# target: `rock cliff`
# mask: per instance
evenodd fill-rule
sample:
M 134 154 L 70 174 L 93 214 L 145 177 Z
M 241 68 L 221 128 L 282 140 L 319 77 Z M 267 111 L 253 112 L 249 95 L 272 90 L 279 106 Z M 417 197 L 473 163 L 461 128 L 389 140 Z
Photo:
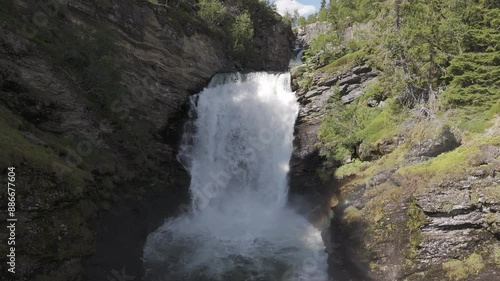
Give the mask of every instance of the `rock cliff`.
M 231 57 L 227 41 L 223 40 L 196 17 L 196 9 L 191 1 L 170 1 L 167 5 L 138 0 L 83 0 L 53 1 L 47 5 L 29 0 L 16 0 L 2 3 L 0 16 L 0 126 L 2 130 L 0 171 L 12 166 L 16 167 L 18 186 L 19 247 L 16 280 L 111 280 L 124 272 L 139 279 L 142 274 L 141 257 L 143 243 L 148 233 L 155 229 L 165 217 L 183 211 L 181 203 L 186 202 L 189 176 L 175 158 L 191 95 L 204 87 L 217 72 L 261 70 L 282 71 L 286 69 L 291 53 L 292 32 L 277 16 L 255 20 L 254 58 L 244 68 Z M 3 192 L 0 198 L 3 210 L 6 199 Z M 7 249 L 2 243 L 1 254 L 5 257 Z M 3 263 L 0 269 L 7 272 Z
M 326 66 L 316 65 L 311 55 L 305 64 L 292 69 L 293 86 L 301 106 L 295 129 L 294 151 L 291 162 L 290 181 L 292 204 L 296 194 L 306 195 L 309 204 L 298 203 L 320 227 L 329 226 L 322 234 L 329 254 L 329 273 L 337 280 L 497 280 L 500 261 L 498 205 L 500 201 L 499 114 L 493 114 L 484 131 L 474 127 L 474 134 L 450 121 L 450 113 L 437 115 L 435 108 L 440 100 L 434 100 L 423 106 L 413 108 L 408 113 L 396 115 L 397 110 L 387 93 L 374 91 L 384 73 L 364 61 L 341 59 Z M 378 118 L 367 119 L 365 128 L 357 132 L 347 154 L 330 156 L 331 151 L 347 143 L 335 138 L 332 145 L 320 138 L 321 128 L 329 117 L 336 116 L 331 126 L 337 126 L 336 137 L 348 137 L 359 123 L 350 120 L 360 118 L 370 110 L 376 110 Z M 394 116 L 387 117 L 386 112 L 393 112 Z

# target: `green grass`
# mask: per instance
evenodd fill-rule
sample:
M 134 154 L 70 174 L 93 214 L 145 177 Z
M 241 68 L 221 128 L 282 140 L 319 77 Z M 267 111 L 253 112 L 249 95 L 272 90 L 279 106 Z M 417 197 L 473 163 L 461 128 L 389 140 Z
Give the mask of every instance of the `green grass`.
M 412 200 L 409 206 L 407 214 L 408 216 L 407 225 L 409 232 L 408 234 L 410 246 L 410 250 L 409 254 L 410 258 L 415 258 L 417 249 L 422 241 L 422 237 L 421 228 L 426 221 L 426 217 L 423 212 L 421 208 L 417 205 L 416 200 Z
M 492 255 L 493 261 L 495 264 L 500 266 L 500 246 L 495 246 L 492 252 Z
M 498 185 L 495 185 L 484 188 L 484 193 L 486 201 L 487 200 L 496 201 L 500 201 L 500 184 L 496 184 Z
M 385 137 L 391 137 L 396 135 L 398 129 L 399 121 L 395 118 L 398 118 L 390 111 L 389 107 L 385 108 L 368 123 L 367 124 L 364 129 L 363 129 L 356 134 L 359 139 L 366 143 L 373 143 L 380 140 Z
M 469 161 L 480 155 L 480 146 L 484 144 L 500 145 L 500 137 L 487 138 L 483 137 L 476 137 L 476 138 L 452 151 L 440 154 L 440 155 L 430 160 L 413 165 L 406 166 L 398 170 L 396 173 L 401 174 L 425 175 L 426 178 L 430 180 L 431 178 L 436 180 L 446 177 L 450 177 L 454 175 L 460 175 L 465 173 L 469 167 Z
M 363 212 L 353 206 L 349 206 L 344 210 L 343 219 L 344 221 L 348 223 L 352 223 L 360 220 L 363 216 Z
M 26 161 L 32 165 L 40 168 L 49 172 L 51 165 L 51 163 L 55 161 L 60 161 L 59 157 L 50 149 L 40 145 L 32 144 L 16 127 L 21 126 L 21 121 L 11 115 L 4 118 L 6 112 L 5 109 L 0 111 L 0 130 L 3 134 L 0 134 L 0 146 L 2 149 L 0 152 L 0 159 L 4 160 L 3 166 L 20 164 L 18 163 Z
M 482 133 L 488 128 L 492 125 L 492 121 L 496 114 L 500 114 L 500 100 L 496 101 L 498 102 L 492 104 L 490 108 L 486 110 L 472 107 L 464 107 L 453 109 L 446 113 L 448 116 L 448 124 L 455 126 L 462 130 L 466 132 L 475 133 Z
M 54 171 L 54 163 L 67 166 L 71 168 L 71 172 L 63 174 L 61 180 L 72 187 L 74 191 L 78 192 L 84 185 L 84 180 L 91 178 L 90 174 L 76 167 L 71 167 L 51 148 L 51 144 L 46 146 L 33 143 L 25 137 L 19 129 L 23 122 L 16 116 L 4 107 L 0 105 L 0 130 L 2 133 L 0 136 L 0 147 L 3 147 L 0 151 L 0 168 L 3 168 L 24 163 L 32 167 L 36 170 L 51 175 Z M 56 145 L 60 147 L 61 143 Z
M 347 54 L 335 60 L 322 68 L 318 69 L 319 72 L 324 72 L 326 75 L 323 77 L 328 77 L 328 75 L 338 74 L 342 72 L 346 71 L 353 67 L 364 63 L 365 51 L 363 50 L 358 50 L 358 51 Z
M 457 281 L 458 280 L 463 280 L 472 275 L 476 275 L 485 267 L 483 259 L 480 254 L 474 253 L 462 261 L 458 260 L 451 260 L 446 262 L 442 265 L 444 270 L 446 271 L 446 276 L 451 280 Z
M 359 160 L 355 160 L 352 162 L 341 166 L 335 170 L 334 174 L 337 179 L 342 179 L 346 178 L 350 176 L 356 175 L 360 173 L 370 166 L 371 162 L 364 162 Z

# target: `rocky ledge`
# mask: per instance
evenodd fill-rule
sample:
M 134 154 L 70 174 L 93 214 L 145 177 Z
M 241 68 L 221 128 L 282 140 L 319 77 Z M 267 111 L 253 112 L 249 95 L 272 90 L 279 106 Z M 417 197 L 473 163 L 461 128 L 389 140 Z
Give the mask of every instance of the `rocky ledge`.
M 500 257 L 499 236 L 500 172 L 500 144 L 495 137 L 499 132 L 496 124 L 480 138 L 463 140 L 459 131 L 434 118 L 428 118 L 423 121 L 409 121 L 403 123 L 407 130 L 371 143 L 363 143 L 357 147 L 355 162 L 331 163 L 321 156 L 317 134 L 323 118 L 331 109 L 329 100 L 333 98 L 346 105 L 364 95 L 367 85 L 377 79 L 377 71 L 364 64 L 339 73 L 313 72 L 308 83 L 304 83 L 300 68 L 294 70 L 294 87 L 301 106 L 295 129 L 294 151 L 291 162 L 290 179 L 291 194 L 305 194 L 310 204 L 304 207 L 314 221 L 320 222 L 319 226 L 325 226 L 325 220 L 330 222 L 329 230 L 322 233 L 329 255 L 329 272 L 338 280 L 498 280 Z M 384 101 L 366 98 L 366 107 L 385 107 Z M 354 172 L 332 177 L 332 172 L 339 168 L 345 171 L 350 164 Z

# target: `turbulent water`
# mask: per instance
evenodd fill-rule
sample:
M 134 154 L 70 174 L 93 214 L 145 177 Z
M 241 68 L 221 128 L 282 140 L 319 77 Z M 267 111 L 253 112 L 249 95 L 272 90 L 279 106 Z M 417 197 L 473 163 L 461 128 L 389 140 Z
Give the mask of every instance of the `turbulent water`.
M 191 121 L 187 126 L 179 159 L 185 165 L 192 177 L 190 189 L 192 204 L 189 212 L 168 221 L 148 237 L 144 250 L 144 262 L 148 280 L 175 281 L 243 281 L 247 280 L 272 281 L 326 281 L 326 256 L 319 231 L 309 224 L 305 218 L 286 206 L 287 194 L 287 176 L 292 149 L 293 127 L 298 111 L 298 106 L 294 93 L 290 91 L 290 74 L 251 73 L 246 75 L 228 74 L 215 76 L 209 86 L 192 99 Z

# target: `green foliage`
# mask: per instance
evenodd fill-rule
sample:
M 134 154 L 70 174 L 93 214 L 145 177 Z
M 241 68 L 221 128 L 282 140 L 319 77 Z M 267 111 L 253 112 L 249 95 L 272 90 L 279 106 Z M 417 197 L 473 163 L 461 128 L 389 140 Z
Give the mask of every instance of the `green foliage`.
M 500 52 L 492 52 L 490 53 L 464 53 L 457 56 L 452 60 L 448 70 L 452 79 L 450 85 L 443 95 L 446 102 L 452 106 L 465 106 L 490 107 L 492 103 L 500 100 Z
M 343 217 L 342 217 L 345 222 L 349 223 L 353 223 L 362 219 L 363 215 L 362 211 L 351 205 L 352 206 L 349 206 L 344 210 Z
M 426 218 L 421 208 L 417 204 L 416 200 L 414 198 L 410 203 L 407 214 L 408 218 L 407 225 L 409 233 L 410 252 L 409 255 L 411 259 L 416 253 L 415 253 L 420 244 L 422 240 L 421 228 L 426 221 Z
M 338 73 L 346 71 L 354 66 L 363 64 L 365 60 L 365 54 L 362 50 L 355 52 L 346 54 L 330 63 L 319 70 L 327 74 L 331 74 Z
M 317 22 L 318 18 L 317 19 L 317 14 L 312 14 L 310 15 L 309 15 L 306 22 L 307 24 L 311 24 Z
M 482 107 L 478 108 L 467 106 L 454 108 L 448 111 L 448 121 L 450 125 L 455 126 L 466 132 L 475 133 L 482 133 L 488 128 L 492 125 L 494 116 L 500 113 L 500 100 L 497 100 L 497 102 L 492 104 L 490 108 L 486 110 L 487 106 L 486 105 Z
M 369 162 L 365 162 L 355 159 L 353 162 L 343 165 L 336 169 L 334 174 L 337 179 L 343 179 L 353 175 L 355 175 L 366 169 L 370 164 Z
M 297 24 L 301 27 L 304 27 L 306 25 L 307 21 L 305 17 L 304 16 L 300 16 L 297 20 Z
M 236 56 L 242 58 L 247 53 L 250 48 L 254 34 L 253 23 L 248 12 L 244 12 L 237 16 L 235 22 L 231 28 L 231 34 L 233 50 Z
M 305 58 L 313 56 L 315 54 L 320 54 L 318 64 L 320 65 L 324 65 L 338 58 L 343 56 L 345 54 L 343 46 L 340 46 L 341 38 L 337 32 L 331 31 L 329 32 L 320 34 L 312 40 L 309 48 L 305 52 Z
M 326 0 L 321 0 L 321 4 L 320 9 L 322 9 L 326 8 Z
M 451 151 L 439 155 L 431 160 L 416 164 L 403 167 L 399 169 L 396 173 L 401 174 L 412 174 L 427 178 L 427 182 L 438 182 L 444 178 L 449 178 L 458 175 L 464 175 L 469 167 L 468 163 L 473 159 L 477 157 L 481 154 L 480 147 L 485 144 L 500 145 L 500 137 L 487 138 L 481 137 L 477 137 L 477 138 L 469 141 L 469 143 L 461 145 L 461 146 Z
M 394 114 L 389 108 L 384 108 L 383 110 L 367 108 L 366 107 L 365 111 L 371 111 L 372 113 L 366 120 L 365 126 L 359 131 L 358 131 L 356 135 L 358 139 L 363 140 L 367 144 L 373 143 L 385 137 L 391 137 L 396 134 L 397 128 L 400 121 L 399 116 Z
M 452 280 L 463 280 L 472 275 L 476 275 L 485 267 L 483 259 L 480 254 L 474 253 L 463 261 L 457 260 L 451 260 L 443 264 L 443 268 L 446 272 L 447 277 Z
M 328 17 L 335 25 L 338 30 L 343 30 L 347 27 L 355 23 L 363 23 L 367 22 L 379 14 L 377 7 L 381 0 L 338 0 L 336 1 L 331 1 L 328 8 Z
M 276 5 L 270 2 L 261 0 L 239 0 L 235 1 L 219 0 L 200 0 L 198 4 L 199 9 L 196 15 L 205 23 L 207 23 L 214 36 L 218 36 L 236 61 L 237 60 L 243 67 L 248 66 L 250 59 L 255 55 L 254 34 L 254 26 L 258 27 L 263 22 L 267 22 L 277 24 L 282 20 L 286 22 L 286 19 L 281 18 L 276 12 Z M 291 14 L 289 24 L 295 20 Z
M 496 265 L 500 265 L 500 246 L 495 246 L 493 250 L 492 255 L 493 260 Z
M 227 8 L 218 0 L 200 0 L 198 4 L 199 8 L 198 12 L 198 16 L 210 25 L 212 26 L 216 26 L 223 22 L 227 15 Z
M 318 136 L 322 144 L 322 154 L 333 159 L 341 161 L 355 153 L 356 146 L 364 140 L 365 135 L 364 131 L 367 125 L 379 114 L 380 110 L 363 106 L 359 106 L 356 104 L 350 104 L 345 106 L 334 103 L 330 114 L 326 116 L 318 131 Z

